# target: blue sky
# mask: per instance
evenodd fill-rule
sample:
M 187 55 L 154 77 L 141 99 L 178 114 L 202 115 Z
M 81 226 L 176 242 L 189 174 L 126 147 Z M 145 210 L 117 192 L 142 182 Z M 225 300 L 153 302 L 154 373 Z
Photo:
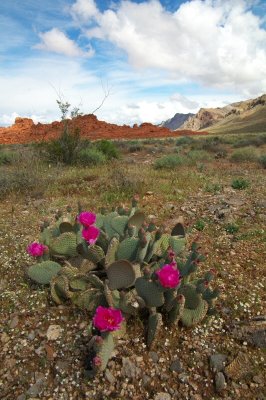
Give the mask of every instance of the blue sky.
M 201 107 L 222 106 L 231 102 L 254 97 L 266 92 L 266 0 L 193 0 L 189 1 L 173 0 L 129 1 L 93 0 L 0 0 L 0 126 L 11 125 L 16 116 L 26 116 L 42 122 L 58 119 L 60 114 L 55 101 L 60 96 L 74 106 L 79 106 L 83 113 L 91 113 L 100 103 L 106 94 L 106 100 L 96 115 L 100 119 L 119 124 L 132 124 L 146 121 L 157 123 L 171 117 L 177 112 L 195 112 Z

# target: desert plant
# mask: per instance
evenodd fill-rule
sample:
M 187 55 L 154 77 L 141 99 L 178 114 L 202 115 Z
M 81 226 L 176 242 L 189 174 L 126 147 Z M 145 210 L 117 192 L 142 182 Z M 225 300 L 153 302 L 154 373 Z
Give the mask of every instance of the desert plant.
M 178 154 L 169 154 L 171 155 L 167 155 L 160 158 L 155 161 L 154 166 L 157 169 L 170 169 L 178 167 L 183 165 L 187 165 L 188 161 L 186 157 Z
M 266 154 L 261 156 L 260 157 L 258 160 L 259 163 L 265 170 L 266 166 Z
M 81 150 L 76 154 L 76 158 L 75 162 L 80 165 L 87 166 L 91 166 L 103 164 L 107 161 L 106 156 L 100 151 L 95 148 L 91 147 L 93 148 L 88 147 L 90 148 L 85 148 Z
M 230 234 L 234 234 L 238 232 L 239 230 L 239 226 L 234 223 L 230 223 L 226 225 L 225 228 L 226 232 Z
M 14 152 L 3 150 L 0 149 L 0 166 L 3 165 L 8 165 L 13 163 L 13 162 L 16 158 L 16 154 Z
M 210 154 L 207 151 L 203 150 L 192 150 L 187 153 L 187 156 L 191 161 L 193 163 L 206 161 L 210 161 L 212 158 Z
M 241 148 L 237 150 L 234 151 L 231 155 L 230 159 L 234 162 L 253 162 L 257 161 L 258 157 L 258 154 L 255 148 L 253 147 L 248 147 L 246 148 Z
M 246 179 L 242 178 L 237 178 L 232 181 L 231 186 L 234 189 L 239 190 L 243 190 L 249 187 L 250 183 Z
M 206 225 L 204 221 L 200 219 L 196 221 L 194 225 L 194 228 L 198 230 L 199 231 L 203 231 Z
M 96 143 L 96 148 L 105 155 L 107 159 L 111 159 L 115 158 L 116 159 L 120 157 L 119 151 L 117 147 L 114 142 L 107 140 L 101 140 Z
M 138 206 L 138 199 L 134 196 L 131 208 L 119 206 L 109 212 L 104 208 L 97 214 L 80 210 L 77 217 L 71 216 L 71 210 L 64 216 L 59 211 L 56 216 L 56 224 L 51 226 L 45 222 L 41 228 L 40 242 L 35 242 L 28 246 L 27 251 L 38 261 L 27 270 L 29 278 L 39 284 L 50 284 L 51 296 L 55 303 L 60 304 L 67 300 L 84 309 L 93 316 L 91 329 L 92 337 L 89 344 L 89 356 L 87 360 L 87 368 L 94 374 L 105 369 L 112 354 L 117 336 L 122 336 L 130 317 L 147 318 L 144 323 L 147 327 L 146 338 L 149 349 L 156 345 L 164 319 L 169 325 L 177 326 L 179 321 L 186 327 L 192 327 L 202 321 L 208 313 L 213 313 L 215 300 L 220 292 L 216 289 L 211 289 L 210 284 L 215 275 L 214 269 L 207 272 L 200 278 L 193 277 L 199 263 L 205 259 L 199 252 L 198 245 L 193 243 L 188 254 L 185 254 L 186 235 L 182 223 L 177 223 L 169 234 L 165 232 L 163 226 L 157 226 L 154 220 L 147 220 Z
M 176 146 L 183 146 L 190 145 L 195 142 L 195 139 L 193 137 L 189 136 L 183 136 L 179 138 L 176 141 Z

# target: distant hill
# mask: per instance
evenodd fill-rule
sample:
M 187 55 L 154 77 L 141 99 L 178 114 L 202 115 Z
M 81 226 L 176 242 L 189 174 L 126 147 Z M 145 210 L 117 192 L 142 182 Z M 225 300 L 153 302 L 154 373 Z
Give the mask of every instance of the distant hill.
M 198 113 L 186 120 L 178 129 L 185 129 L 199 131 L 203 130 L 212 133 L 237 133 L 266 132 L 266 94 L 265 94 L 257 98 L 231 104 L 221 108 L 201 108 Z
M 172 131 L 176 130 L 186 121 L 191 117 L 195 115 L 191 113 L 184 114 L 180 113 L 176 113 L 173 117 L 167 120 L 162 122 L 159 126 L 168 128 L 169 129 Z

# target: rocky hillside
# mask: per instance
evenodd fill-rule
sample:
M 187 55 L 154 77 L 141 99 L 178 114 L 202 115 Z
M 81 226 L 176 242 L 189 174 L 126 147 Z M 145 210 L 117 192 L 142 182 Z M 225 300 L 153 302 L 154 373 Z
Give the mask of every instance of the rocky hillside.
M 188 118 L 192 117 L 196 114 L 189 113 L 185 114 L 180 113 L 176 113 L 173 117 L 167 120 L 162 122 L 159 126 L 165 127 L 173 131 L 177 129 L 188 120 Z
M 170 130 L 165 127 L 159 127 L 149 123 L 145 123 L 131 127 L 127 125 L 119 126 L 119 125 L 107 123 L 103 121 L 99 121 L 95 115 L 91 114 L 77 117 L 69 121 L 69 126 L 71 130 L 79 129 L 81 136 L 92 140 L 101 139 L 131 139 L 135 138 L 139 139 L 152 138 L 157 137 L 157 138 L 183 135 L 190 134 L 194 134 L 197 132 L 185 131 L 179 131 L 174 134 Z M 39 123 L 35 124 L 31 119 L 17 117 L 15 123 L 10 127 L 4 128 L 0 128 L 0 143 L 3 144 L 36 142 L 45 140 L 45 141 L 57 138 L 62 132 L 64 123 L 56 121 L 50 124 L 43 124 Z
M 266 131 L 266 95 L 265 94 L 257 98 L 231 104 L 221 108 L 203 108 L 195 115 L 191 117 L 181 125 L 179 129 L 206 130 L 211 133 L 230 133 L 261 132 Z

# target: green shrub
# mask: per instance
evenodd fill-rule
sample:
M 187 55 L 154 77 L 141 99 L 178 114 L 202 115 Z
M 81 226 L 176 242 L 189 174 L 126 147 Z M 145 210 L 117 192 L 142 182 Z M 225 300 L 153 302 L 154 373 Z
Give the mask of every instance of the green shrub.
M 106 157 L 108 159 L 116 158 L 116 159 L 120 157 L 119 151 L 117 147 L 112 141 L 106 140 L 102 140 L 96 143 L 96 149 L 103 153 Z
M 212 158 L 208 152 L 204 150 L 192 150 L 187 153 L 187 157 L 194 163 L 201 161 L 208 161 L 212 160 Z
M 257 161 L 258 157 L 258 155 L 256 149 L 253 147 L 248 147 L 246 148 L 241 148 L 233 152 L 230 158 L 232 162 L 253 162 Z
M 235 143 L 234 142 L 233 147 L 237 148 L 249 146 L 254 146 L 259 147 L 266 143 L 266 135 L 264 134 L 258 136 L 247 138 L 242 138 Z
M 176 141 L 176 146 L 181 146 L 190 145 L 195 142 L 195 139 L 193 137 L 189 136 L 185 136 L 178 138 Z
M 220 192 L 222 190 L 222 186 L 220 184 L 216 183 L 207 183 L 205 187 L 205 191 L 211 193 L 215 193 L 213 194 Z
M 134 145 L 130 145 L 128 149 L 129 152 L 134 152 L 132 153 L 137 152 L 138 152 L 142 150 L 142 148 L 141 144 L 132 144 Z
M 155 161 L 154 165 L 156 169 L 170 169 L 175 168 L 179 166 L 186 165 L 188 161 L 186 157 L 176 154 L 170 154 L 172 155 L 167 155 L 160 158 Z
M 195 224 L 194 223 L 194 228 L 198 230 L 199 231 L 203 231 L 206 225 L 204 221 L 202 220 L 197 220 Z
M 226 225 L 225 228 L 226 232 L 230 234 L 234 234 L 238 232 L 239 230 L 239 226 L 233 223 L 230 223 Z
M 8 151 L 1 151 L 0 149 L 0 165 L 5 165 L 12 164 L 12 163 L 16 158 L 16 157 L 15 153 Z
M 76 157 L 76 163 L 79 164 L 83 166 L 91 166 L 103 164 L 106 162 L 106 157 L 102 152 L 95 148 L 86 148 L 79 151 Z
M 231 187 L 234 189 L 239 190 L 243 190 L 249 187 L 250 184 L 249 181 L 248 181 L 243 178 L 240 178 L 233 180 L 231 184 Z
M 262 155 L 258 160 L 259 164 L 265 169 L 266 169 L 266 154 Z

